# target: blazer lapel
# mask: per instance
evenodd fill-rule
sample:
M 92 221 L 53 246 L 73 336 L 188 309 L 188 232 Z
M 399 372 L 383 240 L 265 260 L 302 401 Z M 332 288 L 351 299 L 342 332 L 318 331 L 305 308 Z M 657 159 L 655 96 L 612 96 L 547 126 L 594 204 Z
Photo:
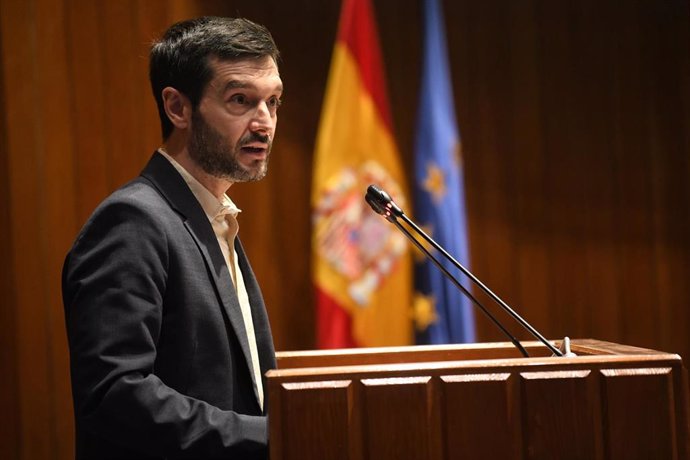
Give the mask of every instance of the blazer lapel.
M 191 235 L 203 256 L 215 288 L 218 299 L 238 340 L 253 382 L 254 380 L 247 334 L 237 296 L 232 283 L 228 268 L 211 225 L 202 207 L 184 180 L 170 162 L 156 151 L 150 160 L 141 175 L 149 180 L 159 191 L 174 209 L 184 217 L 184 225 Z

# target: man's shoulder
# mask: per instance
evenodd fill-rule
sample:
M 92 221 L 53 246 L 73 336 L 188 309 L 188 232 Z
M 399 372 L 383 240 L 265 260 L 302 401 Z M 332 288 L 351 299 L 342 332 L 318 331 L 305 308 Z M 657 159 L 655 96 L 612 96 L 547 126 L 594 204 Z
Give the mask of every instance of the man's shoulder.
M 181 177 L 163 156 L 154 154 L 140 175 L 113 192 L 98 205 L 85 222 L 78 233 L 73 247 L 85 241 L 91 242 L 106 239 L 118 240 L 135 237 L 142 241 L 152 238 L 157 240 L 165 239 L 166 235 L 174 239 L 180 234 L 180 226 L 186 222 L 188 213 L 196 211 L 192 206 L 194 198 Z
M 144 177 L 140 176 L 117 189 L 97 206 L 85 223 L 77 237 L 77 242 L 86 234 L 93 234 L 101 236 L 112 233 L 115 229 L 131 228 L 139 228 L 142 234 L 146 232 L 146 227 L 160 227 L 159 231 L 165 229 L 172 219 L 179 219 L 172 206 L 154 185 Z
M 139 176 L 117 189 L 105 199 L 101 203 L 96 209 L 94 213 L 107 209 L 124 205 L 147 209 L 153 208 L 154 209 L 163 207 L 170 208 L 170 205 L 157 188 L 145 177 Z
M 107 197 L 96 207 L 87 221 L 86 224 L 95 220 L 107 219 L 113 216 L 119 215 L 144 216 L 160 216 L 171 210 L 171 206 L 156 188 L 145 177 L 139 177 L 122 186 L 113 192 Z

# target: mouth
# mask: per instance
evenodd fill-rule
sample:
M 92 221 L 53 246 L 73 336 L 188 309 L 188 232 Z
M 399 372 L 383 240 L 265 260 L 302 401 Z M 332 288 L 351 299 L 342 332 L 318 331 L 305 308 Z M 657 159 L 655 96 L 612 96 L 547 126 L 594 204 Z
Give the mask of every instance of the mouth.
M 267 154 L 268 150 L 268 146 L 265 144 L 249 144 L 241 147 L 241 152 L 248 155 L 259 158 L 265 158 Z

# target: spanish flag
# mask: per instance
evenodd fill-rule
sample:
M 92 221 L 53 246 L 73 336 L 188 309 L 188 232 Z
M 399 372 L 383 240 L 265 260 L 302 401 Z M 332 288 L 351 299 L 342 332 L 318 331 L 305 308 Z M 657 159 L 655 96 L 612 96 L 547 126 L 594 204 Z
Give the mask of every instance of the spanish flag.
M 311 200 L 313 224 L 313 275 L 316 294 L 317 346 L 321 348 L 363 347 L 411 344 L 413 339 L 411 311 L 412 299 L 412 263 L 406 239 L 397 229 L 370 209 L 363 199 L 368 184 L 376 184 L 384 189 L 404 208 L 407 194 L 403 172 L 394 138 L 375 20 L 370 0 L 343 0 L 338 34 L 334 49 L 316 145 L 313 183 Z

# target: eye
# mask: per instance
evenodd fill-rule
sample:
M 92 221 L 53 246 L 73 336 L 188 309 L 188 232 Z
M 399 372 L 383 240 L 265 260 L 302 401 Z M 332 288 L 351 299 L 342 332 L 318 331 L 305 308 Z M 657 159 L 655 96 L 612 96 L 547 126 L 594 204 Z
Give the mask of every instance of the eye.
M 245 95 L 241 94 L 235 94 L 230 97 L 229 102 L 238 104 L 243 105 L 247 104 L 247 98 Z
M 281 99 L 278 97 L 271 97 L 267 102 L 267 106 L 272 115 L 276 115 L 278 108 L 282 103 Z

